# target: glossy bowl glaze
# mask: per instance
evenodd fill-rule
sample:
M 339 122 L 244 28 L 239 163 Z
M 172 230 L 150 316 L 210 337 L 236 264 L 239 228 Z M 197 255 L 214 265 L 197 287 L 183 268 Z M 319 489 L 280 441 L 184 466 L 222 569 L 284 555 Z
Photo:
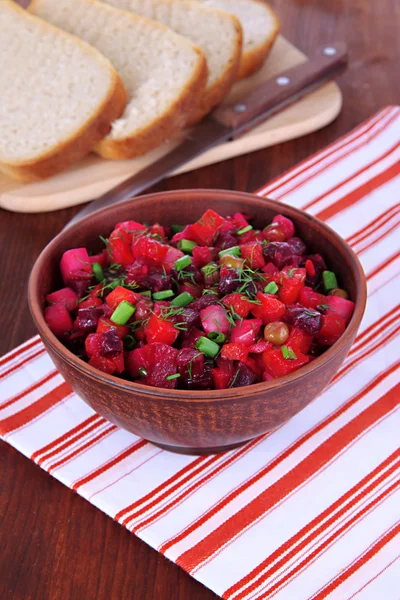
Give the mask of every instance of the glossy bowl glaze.
M 35 263 L 29 282 L 29 302 L 32 315 L 41 337 L 58 370 L 79 396 L 97 412 L 113 423 L 164 448 L 177 452 L 203 454 L 224 451 L 241 444 L 284 423 L 318 396 L 337 372 L 352 345 L 363 315 L 366 299 L 365 277 L 357 257 L 345 241 L 323 223 L 306 213 L 281 203 L 240 192 L 217 190 L 182 190 L 150 194 L 107 208 L 87 217 L 59 234 L 43 251 Z M 90 366 L 73 354 L 51 333 L 43 318 L 44 297 L 62 285 L 59 269 L 60 258 L 65 250 L 83 246 L 95 252 L 101 248 L 100 235 L 107 237 L 116 222 L 132 219 L 141 222 L 159 222 L 165 225 L 176 223 L 186 224 L 197 220 L 209 207 L 225 217 L 239 211 L 248 214 L 260 228 L 268 224 L 278 212 L 292 219 L 296 226 L 296 233 L 309 245 L 311 252 L 321 252 L 330 268 L 336 272 L 342 287 L 346 289 L 355 303 L 355 311 L 345 332 L 337 343 L 315 360 L 294 373 L 269 382 L 225 390 L 201 391 L 170 390 L 146 386 L 103 373 Z

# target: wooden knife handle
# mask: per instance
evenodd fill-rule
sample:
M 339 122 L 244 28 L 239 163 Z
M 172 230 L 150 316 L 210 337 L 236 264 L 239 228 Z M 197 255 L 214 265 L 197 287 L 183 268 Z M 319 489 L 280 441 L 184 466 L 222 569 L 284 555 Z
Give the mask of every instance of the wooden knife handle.
M 317 52 L 315 56 L 303 63 L 287 70 L 272 78 L 259 86 L 247 96 L 246 103 L 240 103 L 224 104 L 217 108 L 211 113 L 212 119 L 227 127 L 234 129 L 238 128 L 292 96 L 306 87 L 329 75 L 332 70 L 334 72 L 347 64 L 347 46 L 341 42 L 337 43 L 327 44 Z

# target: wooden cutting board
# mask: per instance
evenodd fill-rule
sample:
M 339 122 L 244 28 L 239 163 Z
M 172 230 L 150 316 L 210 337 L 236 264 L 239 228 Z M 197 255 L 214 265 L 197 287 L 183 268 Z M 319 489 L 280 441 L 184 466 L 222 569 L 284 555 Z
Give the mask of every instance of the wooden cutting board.
M 158 149 L 144 156 L 127 161 L 107 161 L 92 154 L 64 172 L 47 180 L 31 184 L 22 184 L 0 174 L 0 207 L 14 212 L 46 212 L 84 203 L 104 193 L 164 154 L 178 142 L 169 141 Z M 336 118 L 340 111 L 342 104 L 341 92 L 335 83 L 329 82 L 320 88 L 273 117 L 263 124 L 237 140 L 219 145 L 184 166 L 176 172 L 188 171 L 302 136 L 326 126 Z M 279 36 L 263 69 L 251 77 L 235 84 L 228 98 L 229 101 L 234 101 L 246 94 L 255 86 L 289 68 L 307 60 L 307 57 L 283 37 Z

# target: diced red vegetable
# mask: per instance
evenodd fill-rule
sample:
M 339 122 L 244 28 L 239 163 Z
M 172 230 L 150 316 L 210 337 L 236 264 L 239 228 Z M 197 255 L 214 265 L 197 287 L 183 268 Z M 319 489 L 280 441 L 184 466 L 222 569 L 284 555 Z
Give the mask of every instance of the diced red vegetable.
M 222 346 L 221 357 L 226 359 L 233 360 L 237 360 L 245 362 L 247 358 L 249 353 L 249 349 L 245 345 L 236 343 L 227 343 Z
M 198 221 L 191 226 L 191 233 L 193 237 L 191 238 L 199 244 L 205 246 L 211 246 L 216 235 L 220 227 L 224 223 L 225 219 L 209 208 Z
M 309 362 L 309 357 L 299 352 L 296 352 L 296 359 L 284 359 L 281 349 L 276 349 L 272 347 L 263 352 L 263 359 L 266 371 L 274 377 L 280 377 L 290 373 L 298 369 Z
M 140 348 L 137 348 L 127 354 L 126 367 L 131 376 L 143 384 L 158 387 L 163 387 L 171 389 L 175 388 L 177 384 L 177 379 L 166 379 L 177 372 L 177 362 L 178 350 L 168 345 L 161 343 L 150 343 Z
M 109 293 L 106 299 L 106 303 L 111 309 L 115 310 L 119 304 L 123 301 L 125 301 L 133 305 L 135 305 L 138 301 L 142 299 L 141 295 L 131 290 L 125 288 L 121 286 L 117 286 L 116 288 Z
M 350 300 L 345 299 L 338 296 L 332 296 L 327 296 L 326 299 L 325 304 L 327 304 L 329 308 L 327 309 L 326 314 L 334 314 L 341 316 L 345 320 L 346 324 L 350 321 L 352 315 L 354 310 L 355 304 Z
M 322 326 L 317 336 L 319 342 L 324 345 L 330 346 L 334 344 L 341 336 L 344 332 L 346 327 L 346 323 L 345 319 L 338 314 L 330 313 L 329 315 L 328 313 L 322 316 Z
M 251 269 L 260 269 L 265 266 L 265 261 L 262 249 L 262 245 L 258 243 L 248 243 L 246 244 L 241 244 L 240 247 L 241 253 L 241 257 L 246 260 Z
M 230 323 L 227 317 L 226 310 L 222 306 L 215 304 L 200 310 L 200 317 L 201 321 L 204 331 L 208 334 L 212 332 L 220 332 L 227 336 L 230 328 Z
M 62 304 L 68 311 L 72 311 L 77 307 L 78 303 L 78 297 L 75 291 L 70 288 L 66 287 L 47 295 L 45 299 L 49 304 Z
M 304 307 L 309 308 L 315 309 L 319 306 L 326 304 L 327 297 L 313 290 L 312 288 L 305 286 L 300 292 L 299 301 Z
M 295 228 L 293 222 L 288 218 L 282 215 L 276 215 L 273 220 L 272 222 L 273 224 L 277 224 L 279 227 L 283 232 L 285 236 L 286 241 L 287 240 L 293 237 L 295 233 Z
M 262 323 L 261 319 L 253 319 L 243 320 L 235 325 L 231 331 L 231 338 L 230 338 L 233 343 L 241 344 L 245 346 L 250 346 L 254 344 L 258 333 L 261 327 Z
M 254 303 L 250 302 L 247 297 L 240 293 L 233 293 L 226 296 L 222 299 L 223 304 L 232 308 L 235 314 L 242 318 L 246 318 L 253 307 Z
M 256 298 L 260 303 L 259 305 L 253 304 L 251 311 L 255 317 L 261 319 L 263 324 L 266 324 L 275 321 L 279 321 L 281 317 L 285 314 L 285 305 L 279 300 L 273 296 L 269 294 L 259 292 L 256 294 Z
M 304 354 L 308 353 L 311 347 L 313 339 L 313 336 L 307 334 L 299 328 L 293 327 L 290 332 L 289 336 L 285 344 L 296 352 L 298 351 Z
M 132 235 L 126 232 L 123 228 L 113 230 L 108 240 L 108 244 L 107 248 L 110 262 L 119 264 L 125 267 L 131 265 L 134 259 L 131 246 L 132 244 Z
M 45 308 L 44 313 L 44 318 L 51 331 L 58 337 L 63 337 L 67 335 L 72 328 L 73 324 L 71 316 L 65 306 L 61 303 L 57 303 L 49 306 Z
M 152 314 L 144 328 L 147 342 L 149 344 L 157 342 L 166 345 L 172 345 L 176 340 L 178 336 L 178 330 L 175 328 L 173 323 L 166 319 L 162 318 L 156 314 Z
M 163 244 L 151 237 L 140 236 L 133 239 L 132 246 L 132 252 L 135 259 L 144 257 L 148 260 L 154 261 L 156 264 L 160 264 L 164 261 L 167 254 L 169 248 L 167 245 Z
M 280 281 L 281 285 L 279 291 L 279 298 L 286 304 L 294 304 L 298 299 L 302 289 L 303 289 L 306 276 L 306 271 L 302 268 L 296 268 L 284 267 L 280 273 Z
M 108 331 L 110 329 L 115 329 L 118 335 L 121 339 L 125 336 L 129 334 L 129 328 L 125 325 L 118 325 L 105 316 L 101 316 L 98 321 L 97 326 L 96 333 L 100 333 Z

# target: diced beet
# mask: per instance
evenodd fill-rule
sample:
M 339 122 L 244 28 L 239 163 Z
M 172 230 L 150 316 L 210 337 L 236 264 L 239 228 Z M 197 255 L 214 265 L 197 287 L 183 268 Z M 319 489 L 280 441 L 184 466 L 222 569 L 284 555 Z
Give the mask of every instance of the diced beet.
M 215 242 L 215 247 L 219 250 L 224 250 L 232 247 L 237 245 L 238 241 L 238 236 L 231 231 L 221 231 L 218 236 Z
M 90 296 L 87 298 L 79 302 L 79 309 L 87 308 L 102 307 L 103 307 L 103 301 L 99 298 L 94 296 Z
M 132 243 L 132 235 L 128 233 L 123 229 L 119 228 L 114 230 L 109 237 L 107 248 L 110 262 L 119 264 L 126 268 L 134 262 L 131 245 Z
M 271 262 L 268 262 L 266 265 L 261 268 L 262 272 L 268 275 L 273 275 L 279 273 L 279 269 Z
M 146 319 L 150 316 L 153 305 L 152 299 L 145 296 L 142 296 L 140 300 L 137 301 L 136 305 L 136 309 L 134 317 L 136 321 L 142 321 Z
M 90 262 L 89 256 L 85 248 L 76 248 L 65 252 L 64 252 L 60 262 L 60 268 L 65 286 L 72 288 L 80 296 L 84 295 L 88 288 L 92 279 L 92 266 Z
M 135 259 L 146 257 L 145 258 L 153 261 L 157 264 L 161 264 L 164 260 L 167 254 L 169 246 L 161 243 L 153 238 L 144 236 L 140 236 L 133 239 L 132 244 L 132 252 Z
M 230 338 L 232 343 L 241 344 L 245 346 L 250 346 L 255 343 L 256 337 L 261 327 L 262 323 L 261 319 L 245 319 L 235 325 L 232 329 Z
M 246 318 L 254 305 L 254 304 L 247 299 L 247 297 L 242 294 L 238 293 L 234 293 L 228 295 L 223 298 L 222 303 L 227 306 L 233 309 L 236 315 L 242 318 Z
M 149 265 L 144 257 L 136 260 L 129 269 L 126 279 L 126 283 L 129 284 L 134 282 L 141 288 L 150 290 L 154 292 L 162 291 L 171 288 L 171 276 L 163 269 L 162 265 Z
M 302 256 L 293 250 L 296 250 L 297 242 L 295 241 L 299 238 L 293 238 L 287 242 L 272 242 L 268 243 L 263 246 L 263 254 L 266 262 L 272 262 L 277 268 L 282 269 L 286 266 L 295 267 L 299 266 L 302 261 Z
M 160 343 L 150 343 L 141 348 L 137 348 L 127 353 L 126 363 L 126 367 L 131 376 L 138 380 L 136 382 L 147 385 L 172 389 L 176 387 L 177 383 L 177 379 L 167 380 L 167 377 L 177 372 L 177 362 L 178 350 L 170 346 Z M 147 372 L 147 376 L 141 376 L 139 369 L 141 367 Z
M 176 244 L 177 243 L 182 240 L 185 239 L 192 241 L 196 241 L 194 238 L 192 231 L 192 225 L 186 225 L 183 230 L 177 233 L 172 237 L 171 241 Z
M 270 373 L 274 377 L 280 377 L 290 373 L 298 369 L 309 362 L 309 357 L 299 352 L 296 352 L 296 359 L 284 359 L 281 348 L 277 349 L 272 346 L 263 353 L 263 359 L 266 371 Z
M 299 300 L 300 304 L 307 308 L 315 309 L 319 306 L 325 304 L 327 299 L 325 295 L 320 294 L 309 287 L 305 286 L 301 291 L 299 296 Z
M 322 315 L 317 311 L 313 309 L 308 309 L 298 305 L 287 307 L 285 318 L 286 322 L 289 324 L 299 328 L 305 333 L 309 335 L 316 335 L 322 327 Z
M 338 296 L 332 296 L 327 296 L 325 302 L 329 307 L 326 312 L 327 315 L 332 314 L 341 316 L 345 320 L 346 324 L 349 322 L 353 313 L 355 304 L 351 301 L 347 299 L 342 298 Z
M 143 298 L 139 294 L 131 290 L 125 288 L 121 286 L 117 286 L 116 288 L 109 293 L 106 299 L 106 303 L 111 309 L 115 310 L 119 304 L 123 301 L 125 301 L 133 305 L 136 305 L 137 301 Z
M 90 263 L 93 265 L 93 264 L 98 263 L 104 268 L 106 267 L 107 263 L 108 253 L 106 248 L 99 253 L 98 254 L 89 256 Z
M 253 353 L 260 354 L 264 352 L 270 345 L 271 344 L 267 341 L 265 340 L 261 340 L 257 342 L 248 347 L 249 353 Z
M 123 230 L 129 237 L 129 241 L 132 241 L 132 238 L 143 233 L 147 231 L 147 227 L 144 225 L 133 220 L 127 220 L 129 221 L 120 222 L 115 225 L 114 230 Z
M 85 350 L 88 357 L 90 358 L 94 356 L 100 356 L 101 344 L 101 334 L 95 333 L 90 333 L 85 340 Z
M 152 314 L 144 327 L 146 337 L 148 344 L 156 343 L 160 343 L 164 345 L 172 345 L 176 341 L 179 332 L 171 321 L 162 318 L 156 314 Z
M 216 257 L 216 252 L 211 248 L 207 246 L 195 246 L 192 251 L 193 263 L 197 268 L 201 268 L 213 261 Z
M 233 219 L 238 223 L 239 230 L 240 229 L 247 227 L 249 224 L 246 218 L 242 213 L 238 212 L 233 215 Z
M 78 309 L 78 314 L 73 327 L 86 332 L 95 331 L 99 318 L 103 315 L 103 311 L 101 307 L 91 307 L 89 308 L 82 308 Z
M 44 310 L 44 318 L 47 324 L 50 329 L 56 336 L 61 338 L 67 335 L 72 328 L 73 324 L 72 319 L 68 311 L 64 305 L 59 303 L 48 306 Z
M 109 331 L 110 329 L 114 329 L 120 339 L 129 334 L 129 328 L 124 325 L 118 325 L 113 322 L 107 317 L 101 316 L 99 319 L 96 330 L 96 333 L 101 333 Z
M 199 311 L 209 306 L 214 305 L 218 301 L 218 297 L 214 294 L 208 293 L 210 294 L 205 294 L 193 302 L 192 302 L 190 306 L 194 309 L 198 311 Z
M 307 249 L 306 245 L 305 244 L 300 238 L 297 237 L 293 237 L 287 241 L 287 243 L 292 253 L 293 254 L 297 256 L 302 256 L 306 253 Z
M 123 351 L 123 346 L 122 342 L 117 333 L 115 329 L 109 329 L 109 330 L 100 334 L 101 338 L 100 345 L 99 354 L 108 358 L 114 358 Z
M 279 299 L 285 304 L 292 304 L 296 303 L 303 288 L 306 277 L 306 270 L 302 268 L 296 268 L 284 267 L 280 274 L 280 280 Z
M 228 334 L 230 327 L 230 323 L 227 317 L 226 311 L 221 305 L 215 304 L 205 308 L 200 311 L 200 317 L 201 321 L 204 331 L 208 334 L 212 332 L 222 332 L 225 336 Z
M 184 348 L 179 351 L 177 359 L 177 368 L 182 377 L 188 377 L 201 376 L 203 372 L 204 368 L 204 354 L 195 349 L 189 348 Z
M 174 264 L 180 257 L 184 256 L 183 252 L 177 248 L 170 246 L 168 246 L 168 250 L 163 260 L 163 264 L 169 265 L 170 268 L 172 268 Z
M 241 254 L 242 258 L 246 260 L 251 269 L 261 269 L 265 264 L 265 260 L 263 254 L 262 245 L 259 243 L 247 243 L 240 245 Z
M 263 324 L 267 324 L 274 321 L 278 321 L 285 313 L 285 305 L 279 300 L 275 297 L 269 294 L 258 292 L 256 298 L 259 302 L 259 304 L 254 304 L 252 310 L 254 317 L 261 319 Z
M 240 362 L 234 375 L 231 385 L 232 388 L 251 385 L 256 383 L 260 380 L 255 373 L 244 363 Z
M 75 291 L 68 287 L 66 287 L 47 295 L 45 299 L 50 304 L 62 304 L 68 311 L 72 311 L 77 307 L 78 303 L 78 297 Z
M 211 365 L 208 363 L 204 363 L 202 373 L 199 375 L 193 375 L 193 377 L 181 377 L 178 382 L 180 387 L 184 389 L 193 390 L 205 390 L 212 389 L 213 378 L 212 373 Z
M 197 284 L 190 281 L 185 281 L 181 283 L 180 283 L 178 287 L 179 294 L 186 292 L 190 293 L 193 297 L 194 298 L 200 298 L 202 294 L 202 288 Z
M 278 224 L 280 228 L 284 233 L 286 238 L 286 240 L 288 240 L 293 237 L 295 232 L 295 228 L 293 222 L 288 218 L 280 214 L 275 216 L 272 222 Z
M 101 371 L 111 375 L 116 371 L 116 367 L 115 362 L 111 359 L 104 357 L 98 356 L 94 356 L 89 359 L 89 364 L 95 368 Z
M 323 258 L 320 254 L 315 254 L 306 256 L 303 258 L 304 265 L 307 260 L 311 260 L 313 264 L 315 272 L 315 275 L 311 275 L 307 272 L 306 283 L 307 286 L 314 287 L 320 283 L 322 279 L 322 275 L 323 271 L 327 269 L 326 263 Z
M 196 327 L 200 327 L 201 323 L 199 311 L 195 310 L 190 306 L 183 308 L 183 312 L 179 312 L 179 314 L 174 315 L 171 319 L 175 324 L 180 323 L 185 323 L 188 328 L 193 326 Z
M 191 227 L 191 233 L 193 237 L 191 238 L 199 244 L 205 246 L 211 246 L 222 224 L 226 220 L 211 209 L 208 209 L 197 222 L 194 223 Z
M 323 345 L 331 346 L 339 339 L 344 332 L 346 327 L 346 323 L 345 319 L 338 314 L 330 313 L 332 314 L 326 314 L 322 316 L 322 326 L 318 334 L 317 338 L 319 342 Z
M 309 351 L 313 341 L 312 335 L 307 334 L 301 329 L 297 327 L 293 327 L 290 332 L 289 336 L 285 344 L 296 352 L 299 351 L 304 354 L 307 354 Z
M 239 272 L 235 269 L 228 268 L 227 266 L 223 265 L 220 271 L 220 278 L 218 288 L 219 293 L 223 295 L 230 294 L 234 292 L 244 284 L 240 279 Z
M 248 356 L 249 350 L 247 346 L 243 344 L 237 343 L 231 342 L 233 343 L 227 343 L 222 346 L 221 353 L 221 358 L 225 359 L 245 362 Z
M 182 348 L 195 348 L 196 344 L 196 343 L 200 337 L 204 336 L 204 332 L 200 330 L 195 327 L 190 327 L 187 332 L 183 332 L 183 335 Z

